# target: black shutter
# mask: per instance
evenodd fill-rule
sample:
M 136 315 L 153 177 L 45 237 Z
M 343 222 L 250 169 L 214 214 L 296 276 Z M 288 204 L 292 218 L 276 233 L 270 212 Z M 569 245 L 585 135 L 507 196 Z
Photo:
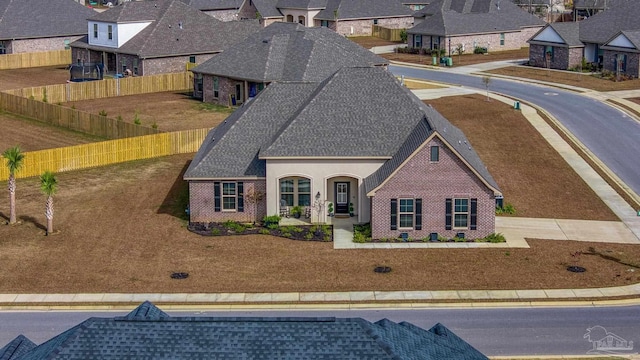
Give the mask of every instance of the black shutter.
M 237 182 L 237 211 L 240 212 L 244 212 L 244 208 L 243 189 L 243 182 Z
M 447 198 L 445 202 L 445 229 L 447 230 L 451 230 L 452 228 L 452 200 L 451 198 Z
M 216 212 L 220 212 L 221 210 L 221 195 L 220 182 L 214 182 L 214 211 Z
M 473 197 L 470 201 L 470 230 L 476 230 L 477 228 L 477 199 Z
M 390 208 L 391 220 L 390 218 L 391 224 L 390 229 L 393 230 L 397 230 L 397 199 L 391 199 L 391 210 Z
M 421 230 L 422 228 L 422 200 L 422 198 L 415 199 L 415 230 Z

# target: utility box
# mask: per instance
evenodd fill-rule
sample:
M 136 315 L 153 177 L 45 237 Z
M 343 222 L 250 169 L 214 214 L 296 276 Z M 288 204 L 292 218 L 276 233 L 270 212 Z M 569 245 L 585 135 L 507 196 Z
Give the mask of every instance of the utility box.
M 519 101 L 515 101 L 514 104 L 514 109 L 517 110 L 521 110 L 520 102 Z

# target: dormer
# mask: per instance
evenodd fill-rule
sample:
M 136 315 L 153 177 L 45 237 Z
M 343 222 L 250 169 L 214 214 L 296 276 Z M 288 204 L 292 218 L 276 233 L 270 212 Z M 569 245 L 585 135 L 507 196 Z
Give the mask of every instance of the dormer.
M 113 48 L 119 48 L 136 35 L 152 23 L 152 21 L 145 21 L 120 23 L 89 20 L 88 23 L 88 44 L 96 46 L 101 46 Z

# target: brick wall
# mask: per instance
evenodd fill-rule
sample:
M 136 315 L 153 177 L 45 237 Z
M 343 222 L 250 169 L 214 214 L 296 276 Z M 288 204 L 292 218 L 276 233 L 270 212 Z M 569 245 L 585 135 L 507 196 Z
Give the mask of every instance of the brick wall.
M 139 67 L 145 71 L 139 70 L 141 71 L 140 75 L 152 75 L 164 73 L 179 72 L 184 72 L 186 68 L 186 64 L 189 60 L 190 56 L 185 56 L 166 57 L 146 59 L 142 61 L 143 65 Z M 196 56 L 196 63 L 200 64 L 211 58 L 214 54 L 200 54 Z
M 583 54 L 583 48 L 553 47 L 553 55 L 549 67 L 552 69 L 566 70 L 581 65 Z M 546 54 L 545 53 L 546 45 L 532 44 L 531 43 L 529 51 L 529 64 L 538 67 L 547 68 Z
M 373 238 L 383 238 L 398 237 L 401 232 L 408 232 L 410 238 L 423 238 L 434 232 L 449 238 L 454 237 L 457 232 L 464 232 L 467 238 L 481 238 L 495 231 L 495 201 L 493 193 L 454 155 L 443 144 L 439 139 L 434 139 L 409 161 L 380 189 L 376 193 L 372 200 L 372 211 L 371 215 L 372 233 Z M 461 198 L 478 198 L 477 225 L 477 230 L 459 229 L 445 230 L 445 199 L 450 198 Z M 390 199 L 405 198 L 422 198 L 422 230 L 390 230 Z M 439 160 L 436 164 L 429 161 L 430 145 L 440 146 Z
M 243 212 L 214 212 L 214 181 L 189 181 L 189 190 L 190 222 L 222 222 L 228 220 L 243 222 L 247 222 L 260 221 L 266 214 L 266 197 L 255 205 L 246 200 L 246 196 L 256 190 L 266 195 L 266 184 L 265 180 L 243 181 L 245 199 Z
M 623 74 L 637 78 L 639 77 L 640 65 L 640 53 L 627 52 L 604 50 L 603 53 L 603 68 L 614 73 L 617 71 L 617 67 L 616 60 L 618 54 L 627 54 L 626 67 L 626 71 L 622 72 Z
M 7 41 L 7 54 L 25 53 L 32 52 L 39 52 L 55 50 L 64 50 L 65 46 L 64 41 L 68 39 L 70 44 L 83 36 L 67 36 L 65 37 L 39 38 L 35 39 L 24 39 Z
M 370 36 L 372 32 L 373 19 L 363 19 L 359 20 L 337 20 L 337 32 L 342 35 L 349 36 L 362 36 L 366 35 Z M 413 21 L 413 17 L 400 17 L 396 18 L 384 18 L 378 19 L 378 25 L 390 28 L 411 28 Z M 330 22 L 330 28 L 334 29 L 334 28 Z M 319 26 L 318 24 L 314 22 L 315 26 Z
M 217 104 L 227 106 L 230 104 L 229 95 L 235 94 L 235 88 L 236 84 L 241 84 L 239 85 L 244 86 L 244 82 L 239 80 L 235 80 L 230 78 L 224 77 L 218 77 L 219 81 L 219 97 L 214 99 L 213 92 L 213 76 L 204 74 L 203 77 L 203 101 L 205 102 Z
M 483 47 L 487 47 L 489 52 L 493 52 L 509 50 L 515 50 L 528 46 L 527 40 L 533 36 L 542 27 L 526 28 L 519 31 L 509 32 L 504 32 L 504 45 L 500 45 L 500 33 L 479 34 L 460 36 L 451 36 L 441 39 L 440 47 L 444 47 L 449 55 L 449 47 L 452 55 L 456 54 L 455 49 L 459 44 L 464 45 L 464 53 L 467 54 L 473 53 L 475 46 Z M 430 49 L 432 48 L 430 35 L 422 35 L 422 47 Z M 408 46 L 413 47 L 413 34 L 408 34 Z

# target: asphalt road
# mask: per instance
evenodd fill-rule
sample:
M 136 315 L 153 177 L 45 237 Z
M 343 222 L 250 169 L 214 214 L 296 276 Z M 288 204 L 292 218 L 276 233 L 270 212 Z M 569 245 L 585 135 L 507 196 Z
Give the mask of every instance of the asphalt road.
M 640 123 L 629 117 L 625 113 L 594 99 L 571 92 L 551 87 L 496 78 L 492 78 L 489 87 L 490 91 L 521 99 L 541 107 L 553 115 L 593 153 L 627 184 L 636 194 L 640 194 Z M 445 71 L 413 68 L 393 65 L 388 67 L 393 74 L 410 78 L 424 79 L 482 89 L 486 89 L 481 77 L 477 76 L 449 73 Z M 500 134 L 495 136 L 499 140 Z
M 361 317 L 370 321 L 375 321 L 385 318 L 398 322 L 407 321 L 426 329 L 438 322 L 442 323 L 482 352 L 489 356 L 506 355 L 584 355 L 592 348 L 592 344 L 584 336 L 588 328 L 598 325 L 604 327 L 608 331 L 636 344 L 633 352 L 638 352 L 640 348 L 640 306 L 621 307 L 538 308 L 435 309 L 411 310 L 338 310 L 298 311 L 212 311 L 168 312 L 172 316 L 315 316 Z M 78 312 L 58 311 L 36 312 L 0 312 L 0 348 L 21 333 L 39 344 L 83 321 L 90 317 L 112 317 L 122 315 L 127 312 Z

